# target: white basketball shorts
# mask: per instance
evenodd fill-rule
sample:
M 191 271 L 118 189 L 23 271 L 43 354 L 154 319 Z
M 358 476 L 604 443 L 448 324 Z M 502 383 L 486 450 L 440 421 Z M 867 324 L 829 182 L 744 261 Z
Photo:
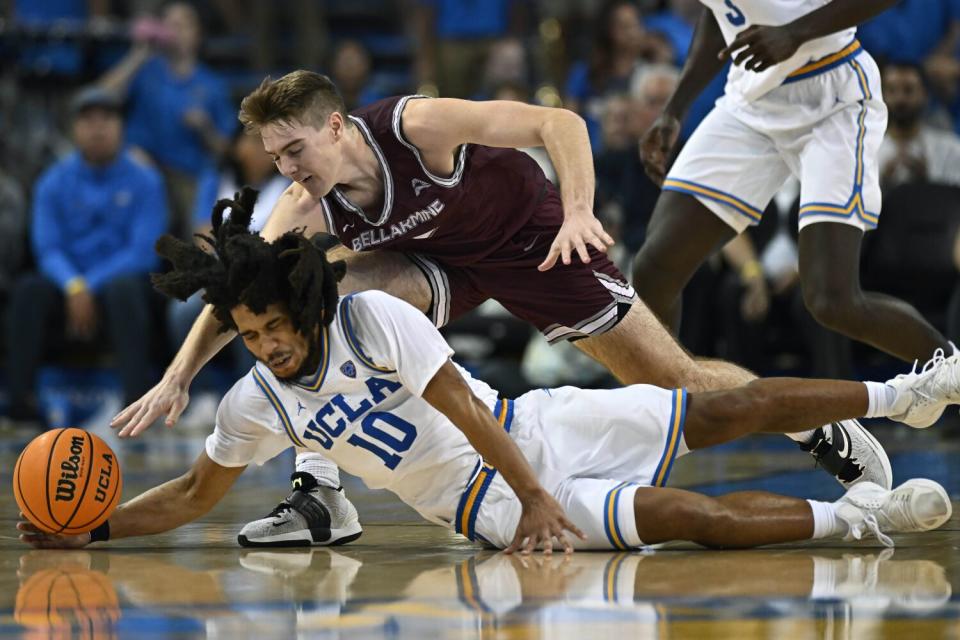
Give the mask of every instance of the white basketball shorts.
M 791 173 L 801 181 L 799 228 L 818 222 L 842 223 L 868 230 L 876 227 L 881 204 L 877 155 L 886 127 L 887 111 L 882 99 L 879 72 L 873 59 L 854 42 L 844 56 L 824 58 L 825 64 L 810 63 L 811 72 L 792 75 L 785 83 L 749 104 L 724 95 L 691 136 L 664 180 L 663 189 L 691 194 L 738 232 L 758 222 L 770 201 Z
M 667 390 L 647 385 L 634 385 L 614 390 L 583 390 L 571 387 L 531 391 L 514 401 L 510 433 L 533 468 L 544 488 L 558 500 L 570 520 L 588 536 L 584 541 L 567 534 L 576 549 L 630 549 L 644 545 L 637 532 L 633 502 L 637 487 L 665 486 L 675 460 L 688 452 L 683 436 L 687 399 L 686 390 Z M 522 508 L 512 489 L 492 467 L 483 466 L 467 486 L 457 510 L 455 529 L 470 538 L 502 548 L 512 543 Z

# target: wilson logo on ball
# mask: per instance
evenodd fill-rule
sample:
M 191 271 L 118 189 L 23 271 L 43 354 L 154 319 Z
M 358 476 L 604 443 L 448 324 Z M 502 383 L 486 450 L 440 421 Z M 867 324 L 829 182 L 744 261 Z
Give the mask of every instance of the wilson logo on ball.
M 74 436 L 71 440 L 69 452 L 71 456 L 60 464 L 60 478 L 57 483 L 55 497 L 55 501 L 73 501 L 76 489 L 76 481 L 80 475 L 80 471 L 82 463 L 83 447 L 85 438 L 78 436 Z

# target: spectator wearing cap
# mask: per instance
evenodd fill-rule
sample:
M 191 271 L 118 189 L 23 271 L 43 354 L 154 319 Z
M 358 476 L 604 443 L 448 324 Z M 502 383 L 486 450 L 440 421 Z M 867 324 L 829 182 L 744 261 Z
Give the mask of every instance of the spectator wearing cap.
M 189 232 L 191 215 L 196 193 L 196 177 L 209 167 L 215 166 L 229 144 L 229 138 L 236 125 L 236 112 L 230 101 L 228 88 L 220 76 L 199 61 L 202 38 L 200 19 L 196 9 L 183 1 L 165 5 L 159 20 L 146 19 L 137 23 L 134 30 L 136 44 L 129 54 L 100 79 L 103 88 L 125 94 L 128 100 L 127 140 L 147 153 L 164 174 L 174 215 L 174 230 L 183 234 Z
M 148 274 L 158 266 L 152 245 L 167 228 L 166 199 L 160 174 L 123 148 L 123 123 L 119 98 L 97 87 L 80 91 L 71 104 L 73 139 L 77 149 L 46 170 L 35 184 L 30 239 L 39 272 L 19 277 L 11 293 L 6 329 L 6 371 L 11 402 L 8 415 L 14 422 L 41 424 L 35 397 L 36 374 L 46 352 L 62 353 L 73 345 L 108 339 L 116 360 L 126 401 L 132 401 L 148 390 L 152 382 L 149 361 L 150 340 L 144 338 L 153 335 L 152 295 Z

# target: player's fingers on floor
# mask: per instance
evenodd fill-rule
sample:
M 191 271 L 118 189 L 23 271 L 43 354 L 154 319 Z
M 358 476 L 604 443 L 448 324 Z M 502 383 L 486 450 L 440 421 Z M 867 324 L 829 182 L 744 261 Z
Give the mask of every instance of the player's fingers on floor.
M 562 525 L 564 529 L 573 533 L 582 540 L 586 540 L 587 536 L 583 533 L 584 532 L 566 518 L 562 521 Z
M 539 543 L 543 554 L 552 555 L 553 551 L 553 537 L 554 537 L 549 529 L 546 528 L 541 531 Z
M 523 545 L 522 554 L 529 555 L 535 550 L 537 541 L 535 536 L 528 536 L 524 538 Z

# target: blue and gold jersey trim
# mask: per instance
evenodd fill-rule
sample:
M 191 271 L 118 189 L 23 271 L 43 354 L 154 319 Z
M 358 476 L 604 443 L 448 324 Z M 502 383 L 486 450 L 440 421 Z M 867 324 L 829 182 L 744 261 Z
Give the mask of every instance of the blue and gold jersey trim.
M 302 448 L 306 448 L 305 444 L 297 435 L 290 419 L 279 397 L 266 379 L 255 366 L 252 370 L 253 376 L 256 383 L 273 407 L 278 416 L 285 431 L 294 445 Z
M 665 486 L 676 458 L 682 438 L 687 404 L 687 389 L 675 389 L 672 394 L 671 416 L 664 450 L 652 478 L 651 485 L 659 487 Z
M 394 373 L 396 370 L 376 364 L 370 357 L 366 355 L 362 348 L 354 330 L 351 318 L 350 302 L 356 294 L 352 293 L 344 297 L 341 301 L 338 315 L 345 340 L 348 346 L 355 356 L 362 364 L 371 369 L 384 373 Z
M 736 212 L 750 219 L 751 223 L 757 223 L 761 220 L 763 212 L 757 208 L 731 194 L 696 182 L 674 178 L 666 178 L 662 186 L 662 190 L 674 191 L 704 198 L 724 204 L 730 207 Z
M 622 534 L 620 527 L 618 518 L 620 497 L 623 490 L 638 485 L 628 482 L 622 482 L 609 491 L 604 499 L 603 514 L 604 530 L 608 540 L 613 548 L 621 550 L 628 550 L 634 548 L 627 544 Z
M 481 460 L 478 464 L 480 469 L 468 484 L 459 501 L 454 522 L 455 531 L 473 541 L 478 538 L 475 532 L 475 522 L 485 494 L 497 473 L 495 468 Z M 514 400 L 500 399 L 497 403 L 494 414 L 502 428 L 509 434 L 511 428 L 514 411 Z
M 861 44 L 855 38 L 852 42 L 839 51 L 818 60 L 809 63 L 801 67 L 789 74 L 784 82 L 786 84 L 809 78 L 821 74 L 844 64 L 861 53 L 863 50 Z
M 871 89 L 865 72 L 862 66 L 856 60 L 850 60 L 849 64 L 856 74 L 863 101 L 861 103 L 860 113 L 857 120 L 857 133 L 855 143 L 855 166 L 851 194 L 846 203 L 842 204 L 822 202 L 810 202 L 802 203 L 799 209 L 799 218 L 803 219 L 812 215 L 820 217 L 847 219 L 856 216 L 865 223 L 868 228 L 875 228 L 878 223 L 879 213 L 867 211 L 863 199 L 864 161 L 864 141 L 866 134 L 866 127 L 865 123 L 867 111 L 866 102 L 873 98 Z
M 321 352 L 320 363 L 317 371 L 312 379 L 307 381 L 301 380 L 294 383 L 295 385 L 310 391 L 316 391 L 321 388 L 326 377 L 329 366 L 330 358 L 330 350 L 329 327 L 325 325 L 321 327 L 320 343 L 319 348 Z

